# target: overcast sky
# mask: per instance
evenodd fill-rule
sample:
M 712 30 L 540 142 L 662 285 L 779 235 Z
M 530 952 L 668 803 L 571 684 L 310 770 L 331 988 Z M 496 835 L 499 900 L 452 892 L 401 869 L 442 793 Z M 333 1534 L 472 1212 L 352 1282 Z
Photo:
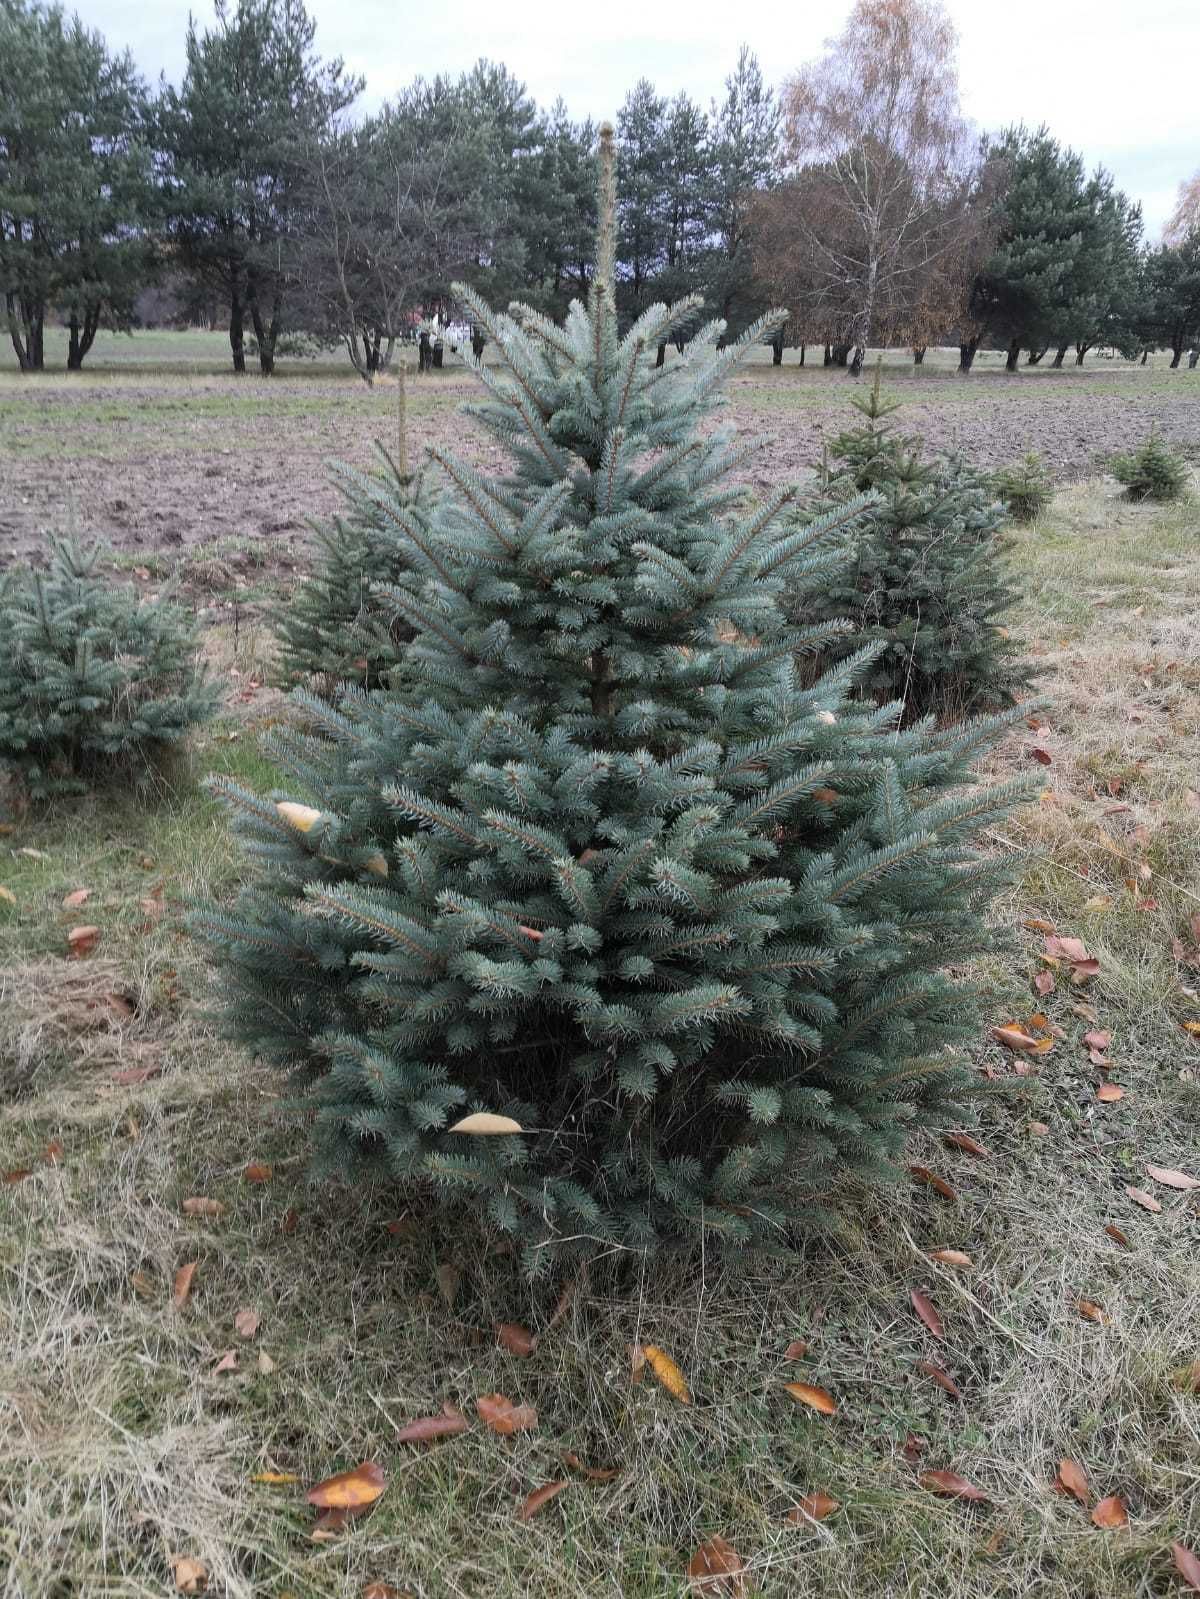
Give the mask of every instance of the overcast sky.
M 562 95 L 574 115 L 611 116 L 636 78 L 647 75 L 663 93 L 685 89 L 704 105 L 718 93 L 743 41 L 757 53 L 768 81 L 776 84 L 838 32 L 849 9 L 848 0 L 719 2 L 712 0 L 606 0 L 572 10 L 550 0 L 440 0 L 418 5 L 396 0 L 308 0 L 322 55 L 343 55 L 349 68 L 367 79 L 366 103 L 377 103 L 416 75 L 461 71 L 482 55 L 505 62 L 544 105 Z M 1156 235 L 1171 209 L 1179 182 L 1200 166 L 1200 0 L 947 0 L 961 36 L 960 75 L 966 112 L 983 128 L 996 128 L 1010 121 L 1047 122 L 1056 136 L 1114 172 L 1121 187 L 1143 203 L 1148 230 Z M 213 15 L 208 0 L 82 0 L 78 13 L 117 46 L 128 45 L 147 76 L 178 79 L 184 60 L 183 40 L 189 8 L 203 24 Z

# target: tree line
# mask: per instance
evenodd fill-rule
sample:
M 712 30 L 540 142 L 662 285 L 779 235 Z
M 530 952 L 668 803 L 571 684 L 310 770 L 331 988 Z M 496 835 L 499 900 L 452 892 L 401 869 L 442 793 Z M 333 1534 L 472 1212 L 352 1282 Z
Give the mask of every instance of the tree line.
M 481 60 L 469 73 L 419 78 L 371 114 L 354 113 L 364 82 L 316 51 L 314 24 L 301 0 L 217 0 L 210 25 L 189 21 L 183 80 L 151 90 L 128 54 L 43 0 L 0 0 L 0 275 L 10 339 L 21 371 L 43 370 L 47 321 L 68 327 L 68 368 L 81 368 L 99 328 L 128 329 L 148 314 L 227 325 L 234 371 L 256 356 L 263 374 L 294 344 L 339 345 L 369 383 L 421 317 L 450 319 L 453 281 L 467 281 L 493 302 L 516 297 L 557 316 L 593 277 L 596 128 L 559 103 L 540 108 L 506 66 Z M 980 346 L 1006 349 L 1009 367 L 1105 345 L 1128 355 L 1167 347 L 1175 366 L 1200 339 L 1200 175 L 1185 186 L 1162 244 L 1145 240 L 1139 206 L 1042 127 L 975 136 L 961 112 L 953 26 L 932 0 L 858 0 L 840 37 L 775 91 L 743 48 L 719 98 L 706 107 L 686 93 L 665 97 L 645 78 L 631 89 L 617 115 L 617 311 L 627 325 L 652 303 L 694 294 L 735 333 L 772 304 L 789 307 L 789 323 L 774 339 L 777 362 L 789 344 L 857 372 L 870 346 L 956 344 L 966 372 Z

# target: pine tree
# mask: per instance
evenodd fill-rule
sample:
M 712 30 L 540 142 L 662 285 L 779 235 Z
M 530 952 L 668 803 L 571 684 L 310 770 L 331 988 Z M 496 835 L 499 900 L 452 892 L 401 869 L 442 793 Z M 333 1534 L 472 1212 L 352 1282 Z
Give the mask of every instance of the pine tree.
M 412 638 L 412 630 L 371 593 L 375 587 L 410 583 L 411 563 L 406 546 L 393 531 L 398 520 L 426 532 L 435 497 L 426 471 L 409 472 L 403 364 L 397 367 L 399 389 L 398 454 L 395 459 L 379 444 L 380 466 L 369 475 L 350 468 L 337 468 L 337 478 L 347 503 L 346 513 L 325 524 L 312 524 L 318 547 L 313 572 L 272 613 L 278 641 L 277 679 L 287 686 L 305 684 L 323 697 L 335 696 L 340 684 L 354 682 L 365 688 L 378 687 L 399 664 L 403 643 Z
M 559 325 L 519 304 L 500 316 L 458 289 L 500 360 L 476 373 L 489 392 L 473 413 L 512 453 L 511 477 L 483 477 L 446 448 L 433 451 L 451 485 L 427 529 L 397 514 L 392 528 L 420 581 L 387 594 L 416 635 L 404 652 L 405 688 L 344 694 L 336 708 L 299 693 L 300 726 L 270 743 L 291 787 L 265 799 L 218 779 L 256 875 L 232 909 L 204 909 L 194 923 L 219 961 L 230 1032 L 301 1079 L 321 1170 L 395 1178 L 514 1238 L 530 1273 L 570 1255 L 649 1250 L 673 1240 L 785 1246 L 806 1226 L 829 1223 L 820 1198 L 843 1173 L 885 1180 L 914 1126 L 945 1124 L 978 1084 L 960 1052 L 974 1025 L 968 990 L 946 973 L 990 944 L 983 916 L 998 875 L 971 840 L 1014 801 L 1015 787 L 980 792 L 970 766 L 1005 723 L 896 731 L 897 707 L 878 709 L 851 694 L 877 652 L 869 643 L 820 671 L 807 664 L 848 633 L 844 622 L 787 622 L 785 597 L 838 562 L 838 538 L 864 514 L 861 496 L 798 526 L 780 524 L 791 486 L 749 505 L 729 474 L 751 450 L 726 429 L 701 430 L 723 379 L 774 323 L 770 317 L 720 351 L 721 322 L 703 329 L 680 362 L 655 368 L 656 346 L 696 308 L 651 306 L 621 338 L 613 304 L 613 147 L 608 127 L 601 131 L 601 227 L 591 292 Z
M 994 491 L 1014 521 L 1024 523 L 1033 522 L 1050 503 L 1053 497 L 1053 482 L 1043 457 L 1036 451 L 1029 451 L 1019 460 L 995 472 L 991 480 Z
M 798 585 L 792 607 L 808 617 L 852 619 L 857 637 L 876 641 L 881 646 L 861 685 L 880 705 L 902 699 L 906 721 L 932 713 L 942 717 L 1007 705 L 1031 677 L 998 618 L 1016 595 L 1002 568 L 1004 507 L 988 478 L 957 457 L 927 457 L 920 438 L 896 433 L 887 419 L 899 404 L 882 396 L 878 367 L 871 391 L 850 401 L 866 418 L 862 426 L 844 432 L 829 444 L 821 470 L 823 505 L 834 508 L 869 490 L 876 499 L 853 536 L 853 557 L 817 589 Z
M 137 772 L 214 711 L 217 693 L 197 666 L 195 626 L 166 591 L 153 600 L 141 599 L 131 586 L 110 583 L 98 572 L 101 546 L 82 547 L 76 539 L 52 539 L 49 572 L 10 570 L 0 588 L 0 764 L 13 767 L 33 798 L 80 791 L 109 775 Z

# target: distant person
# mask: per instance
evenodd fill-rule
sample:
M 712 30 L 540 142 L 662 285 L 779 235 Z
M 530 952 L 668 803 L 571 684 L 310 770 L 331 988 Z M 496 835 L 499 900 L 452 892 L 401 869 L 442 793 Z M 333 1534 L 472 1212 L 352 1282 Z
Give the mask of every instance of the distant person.
M 432 346 L 428 330 L 423 328 L 420 332 L 418 344 L 418 372 L 423 373 L 429 371 L 432 365 Z
M 473 355 L 476 361 L 481 361 L 486 344 L 486 338 L 479 326 L 472 326 L 471 333 L 471 346 Z

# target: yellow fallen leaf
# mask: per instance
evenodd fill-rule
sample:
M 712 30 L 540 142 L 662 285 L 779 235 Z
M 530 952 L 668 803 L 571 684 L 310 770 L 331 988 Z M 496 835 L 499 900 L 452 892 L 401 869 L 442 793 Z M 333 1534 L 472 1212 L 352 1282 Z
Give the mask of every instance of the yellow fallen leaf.
M 675 1361 L 662 1349 L 653 1345 L 647 1345 L 642 1347 L 644 1356 L 658 1382 L 681 1404 L 689 1405 L 693 1402 L 690 1390 L 682 1371 Z
M 313 807 L 293 802 L 283 801 L 276 803 L 276 810 L 281 817 L 297 830 L 303 833 L 308 833 L 323 814 Z
M 189 1595 L 197 1595 L 206 1591 L 208 1579 L 208 1570 L 203 1562 L 191 1556 L 177 1556 L 172 1559 L 174 1581 L 177 1592 Z
M 376 1501 L 385 1490 L 386 1482 L 382 1469 L 374 1462 L 363 1462 L 358 1467 L 325 1480 L 308 1492 L 308 1502 L 322 1509 L 357 1510 Z
M 973 1266 L 972 1256 L 962 1251 L 946 1248 L 930 1251 L 930 1258 L 941 1263 L 967 1269 Z
M 16 907 L 17 901 L 15 895 L 5 885 L 0 885 L 0 899 Z
M 515 1134 L 523 1131 L 522 1125 L 509 1117 L 487 1112 L 478 1112 L 467 1116 L 447 1129 L 449 1133 L 485 1136 Z
M 824 1415 L 830 1416 L 836 1413 L 836 1402 L 826 1390 L 818 1386 L 797 1382 L 784 1384 L 786 1390 L 794 1399 Z
M 253 1475 L 250 1480 L 254 1482 L 269 1485 L 294 1485 L 301 1480 L 298 1474 L 289 1472 L 264 1471 Z

